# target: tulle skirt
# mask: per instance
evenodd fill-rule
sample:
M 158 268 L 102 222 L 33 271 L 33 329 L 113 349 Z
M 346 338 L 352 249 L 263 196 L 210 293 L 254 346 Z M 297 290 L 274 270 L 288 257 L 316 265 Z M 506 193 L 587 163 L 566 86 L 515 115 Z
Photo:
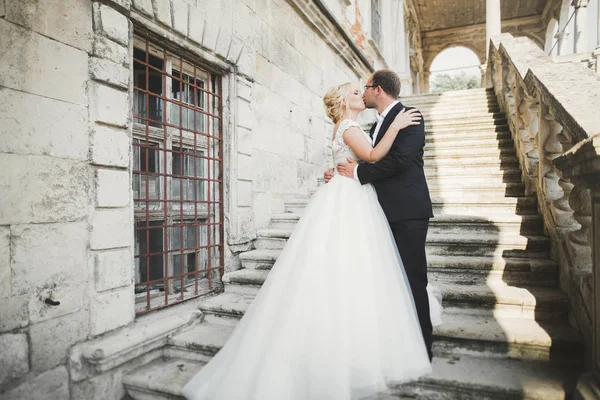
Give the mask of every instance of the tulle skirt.
M 329 183 L 319 189 L 307 206 L 303 215 L 257 296 L 221 351 L 184 386 L 183 393 L 189 400 L 345 400 L 364 399 L 387 390 L 387 384 L 412 380 L 430 372 L 431 367 L 421 332 L 410 288 L 387 221 L 371 185 L 362 185 L 351 179 L 336 175 Z M 441 323 L 441 305 L 430 295 L 433 325 Z

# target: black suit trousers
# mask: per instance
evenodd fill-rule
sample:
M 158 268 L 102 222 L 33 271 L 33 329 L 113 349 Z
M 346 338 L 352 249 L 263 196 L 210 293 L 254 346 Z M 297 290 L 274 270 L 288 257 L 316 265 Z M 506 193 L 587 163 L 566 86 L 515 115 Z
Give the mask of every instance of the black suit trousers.
M 425 245 L 429 222 L 428 218 L 424 219 L 413 219 L 390 222 L 390 226 L 400 255 L 402 259 L 412 292 L 423 336 L 430 360 L 432 357 L 432 338 L 433 330 L 431 322 L 428 294 L 426 288 L 428 283 L 427 272 L 427 263 L 425 249 Z

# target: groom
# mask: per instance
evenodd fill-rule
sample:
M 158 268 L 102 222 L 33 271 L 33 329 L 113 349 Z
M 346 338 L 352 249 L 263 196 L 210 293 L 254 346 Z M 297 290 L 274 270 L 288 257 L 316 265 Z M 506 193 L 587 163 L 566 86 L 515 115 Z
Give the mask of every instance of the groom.
M 432 359 L 432 326 L 430 318 L 429 301 L 426 289 L 428 281 L 425 245 L 429 221 L 433 217 L 431 201 L 423 167 L 423 149 L 425 144 L 424 121 L 421 117 L 420 124 L 407 127 L 400 131 L 389 153 L 381 160 L 373 164 L 366 163 L 358 164 L 351 159 L 336 166 L 340 175 L 356 179 L 362 184 L 372 183 L 378 195 L 378 199 L 391 227 L 411 288 L 422 332 L 430 360 Z M 405 107 L 397 100 L 400 90 L 400 78 L 393 70 L 384 69 L 375 72 L 369 79 L 365 87 L 363 98 L 367 108 L 374 108 L 378 111 L 377 123 L 372 126 L 370 134 L 374 146 L 379 142 L 398 113 Z M 325 173 L 326 182 L 332 177 L 332 169 Z M 413 107 L 406 107 L 407 111 Z

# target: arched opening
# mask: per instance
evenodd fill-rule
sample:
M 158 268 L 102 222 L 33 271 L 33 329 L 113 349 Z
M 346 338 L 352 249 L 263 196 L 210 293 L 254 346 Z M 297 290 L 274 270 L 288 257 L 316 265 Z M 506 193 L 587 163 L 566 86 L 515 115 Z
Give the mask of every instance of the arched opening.
M 553 56 L 558 55 L 558 50 L 556 34 L 558 33 L 559 29 L 559 25 L 558 20 L 552 18 L 549 23 L 546 32 L 545 43 L 545 47 L 544 49 L 546 54 L 553 55 Z
M 464 46 L 448 47 L 439 53 L 434 59 L 430 67 L 429 87 L 431 93 L 438 93 L 446 91 L 476 88 L 481 86 L 481 61 L 474 51 Z

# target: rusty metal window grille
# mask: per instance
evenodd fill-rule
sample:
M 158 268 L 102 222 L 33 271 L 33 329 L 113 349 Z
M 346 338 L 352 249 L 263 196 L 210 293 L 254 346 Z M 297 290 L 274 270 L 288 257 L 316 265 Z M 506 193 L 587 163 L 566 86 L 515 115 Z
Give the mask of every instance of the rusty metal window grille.
M 134 37 L 133 67 L 134 87 L 133 110 L 133 187 L 135 242 L 135 281 L 136 313 L 140 314 L 220 289 L 224 263 L 223 195 L 222 88 L 221 77 L 137 34 Z

